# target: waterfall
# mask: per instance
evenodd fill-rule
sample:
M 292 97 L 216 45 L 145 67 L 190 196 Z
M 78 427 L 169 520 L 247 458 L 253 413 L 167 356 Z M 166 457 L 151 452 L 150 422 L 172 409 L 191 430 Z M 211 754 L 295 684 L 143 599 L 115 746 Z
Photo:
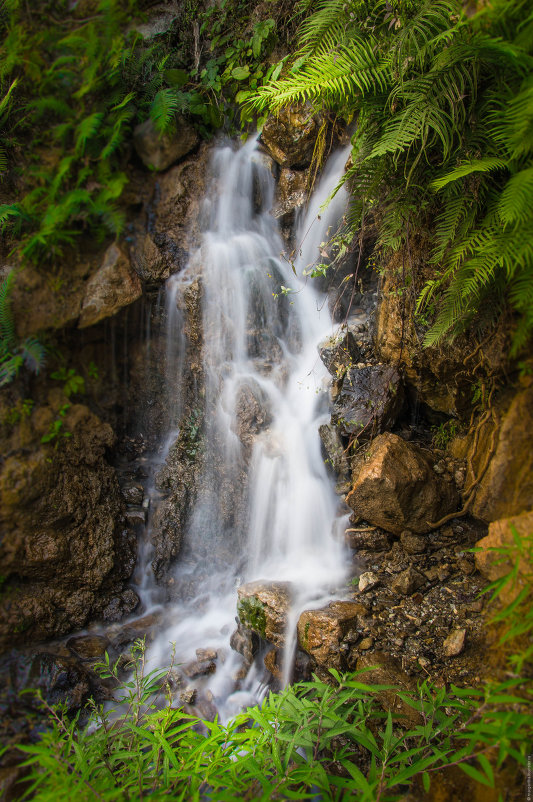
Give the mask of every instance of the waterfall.
M 171 391 L 179 395 L 184 345 L 178 342 L 183 325 L 176 317 L 176 295 L 199 273 L 202 282 L 205 391 L 205 457 L 197 499 L 187 527 L 185 559 L 179 559 L 173 580 L 176 588 L 187 586 L 188 592 L 166 612 L 165 624 L 149 651 L 149 664 L 168 664 L 172 641 L 180 662 L 194 659 L 196 648 L 218 652 L 217 672 L 194 683 L 223 713 L 227 697 L 233 695 L 240 657 L 229 649 L 229 636 L 235 627 L 237 585 L 256 579 L 291 582 L 293 602 L 286 647 L 285 680 L 289 675 L 296 619 L 303 608 L 325 604 L 345 578 L 346 560 L 339 538 L 332 537 L 339 503 L 321 453 L 318 426 L 328 419 L 328 374 L 318 355 L 317 344 L 334 330 L 326 301 L 302 276 L 303 269 L 317 259 L 320 243 L 328 239 L 328 231 L 342 216 L 346 201 L 345 191 L 339 192 L 324 214 L 318 212 L 342 174 L 348 151 L 339 152 L 330 161 L 297 227 L 296 242 L 300 244 L 295 269 L 281 257 L 284 247 L 275 218 L 271 215 L 275 186 L 270 161 L 261 154 L 254 140 L 236 150 L 230 143 L 217 147 L 213 154 L 211 179 L 201 213 L 202 240 L 191 257 L 188 269 L 167 282 L 167 369 Z M 169 435 L 163 457 L 176 435 L 180 399 L 169 397 Z M 259 698 L 258 674 L 252 674 L 240 687 L 248 703 Z M 144 602 L 149 605 L 150 593 L 145 589 Z

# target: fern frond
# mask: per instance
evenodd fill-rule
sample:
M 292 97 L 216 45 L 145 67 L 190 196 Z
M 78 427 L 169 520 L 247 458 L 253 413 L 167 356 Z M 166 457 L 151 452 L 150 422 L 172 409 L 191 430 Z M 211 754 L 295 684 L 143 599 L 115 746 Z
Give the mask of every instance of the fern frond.
M 21 354 L 25 367 L 37 375 L 44 366 L 46 361 L 46 348 L 36 337 L 31 337 L 24 340 L 20 347 L 21 349 Z
M 159 90 L 154 99 L 150 108 L 150 118 L 154 124 L 157 131 L 162 134 L 168 131 L 172 126 L 176 112 L 181 108 L 182 99 L 181 93 L 169 88 Z
M 88 141 L 95 136 L 100 128 L 104 116 L 102 112 L 94 112 L 94 113 L 83 119 L 76 128 L 75 145 L 75 151 L 78 156 L 83 154 Z
M 509 224 L 513 224 L 525 222 L 532 217 L 533 213 L 532 205 L 533 197 L 533 166 L 519 172 L 510 178 L 505 187 L 502 193 L 499 205 L 499 212 L 504 223 Z
M 297 59 L 317 54 L 323 54 L 336 48 L 344 41 L 347 28 L 350 22 L 346 12 L 350 10 L 344 0 L 320 0 L 313 15 L 303 22 L 299 30 Z
M 2 204 L 0 207 L 0 232 L 5 230 L 9 220 L 9 218 L 16 217 L 21 217 L 22 213 L 18 205 L 14 204 Z
M 15 328 L 10 306 L 10 296 L 13 286 L 14 277 L 11 271 L 7 277 L 0 282 L 0 338 L 9 351 L 15 346 Z
M 9 107 L 12 93 L 16 87 L 18 83 L 18 79 L 14 79 L 12 82 L 3 98 L 0 101 L 0 118 L 5 114 Z
M 389 69 L 388 60 L 377 55 L 373 37 L 369 37 L 365 40 L 355 37 L 349 46 L 340 47 L 336 53 L 318 55 L 308 60 L 299 73 L 270 83 L 258 89 L 250 104 L 251 108 L 263 108 L 268 107 L 275 112 L 292 103 L 315 102 L 319 100 L 330 106 L 345 106 L 347 98 L 352 98 L 352 104 L 356 97 L 372 92 L 385 90 L 389 80 Z
M 505 159 L 497 157 L 484 157 L 486 158 L 474 159 L 469 160 L 440 178 L 436 179 L 431 183 L 431 187 L 436 190 L 442 189 L 452 182 L 456 181 L 476 173 L 484 173 L 506 168 L 507 163 Z

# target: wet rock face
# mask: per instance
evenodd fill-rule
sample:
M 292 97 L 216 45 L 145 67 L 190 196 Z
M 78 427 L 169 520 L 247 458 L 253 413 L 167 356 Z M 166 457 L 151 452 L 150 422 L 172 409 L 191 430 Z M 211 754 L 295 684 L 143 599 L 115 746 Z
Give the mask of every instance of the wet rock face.
M 344 652 L 341 647 L 344 638 L 348 631 L 357 625 L 358 618 L 366 616 L 368 611 L 364 605 L 358 603 L 346 601 L 337 601 L 320 610 L 308 610 L 303 612 L 298 621 L 297 629 L 299 647 L 315 659 L 318 665 L 337 668 L 345 667 Z
M 204 190 L 210 149 L 206 146 L 200 146 L 198 152 L 155 177 L 149 178 L 143 172 L 141 188 L 137 202 L 142 208 L 135 215 L 130 236 L 130 255 L 132 266 L 143 282 L 156 286 L 186 265 L 191 244 L 197 236 L 200 205 Z
M 257 382 L 250 379 L 246 384 L 242 385 L 238 390 L 235 408 L 237 421 L 237 434 L 247 454 L 251 454 L 256 435 L 271 423 L 272 419 L 268 398 Z
M 344 446 L 336 428 L 330 424 L 323 424 L 318 428 L 326 463 L 332 470 L 336 474 L 341 477 L 346 477 L 349 472 L 349 465 Z
M 176 130 L 168 134 L 159 134 L 156 129 L 154 123 L 149 119 L 135 128 L 134 133 L 134 146 L 144 165 L 152 170 L 163 171 L 179 159 L 191 152 L 198 145 L 199 137 L 193 126 L 186 122 L 183 117 L 179 116 L 176 119 Z
M 0 474 L 0 524 L 3 536 L 0 546 L 0 560 L 4 582 L 0 606 L 0 649 L 27 640 L 40 640 L 65 633 L 83 625 L 90 617 L 98 616 L 110 600 L 123 592 L 123 582 L 132 572 L 135 559 L 135 544 L 133 536 L 121 523 L 123 506 L 114 469 L 106 462 L 105 452 L 114 442 L 113 430 L 82 404 L 71 404 L 63 419 L 63 431 L 70 433 L 70 438 L 58 438 L 57 447 L 39 442 L 56 418 L 58 409 L 67 401 L 58 389 L 51 393 L 49 406 L 36 408 L 26 425 L 23 449 L 18 431 L 5 428 L 2 443 L 4 453 L 9 454 L 2 464 Z
M 267 119 L 261 134 L 261 142 L 271 156 L 282 168 L 304 168 L 310 165 L 316 140 L 321 123 L 317 116 L 313 116 L 311 110 L 305 107 L 293 107 L 282 110 L 276 117 L 272 116 Z
M 238 616 L 243 627 L 257 633 L 261 638 L 278 647 L 282 646 L 285 640 L 287 620 L 291 599 L 289 583 L 268 583 L 260 580 L 248 583 L 238 588 Z
M 430 461 L 421 449 L 390 433 L 378 436 L 372 443 L 365 461 L 354 472 L 352 489 L 345 500 L 359 517 L 394 534 L 400 535 L 403 530 L 408 529 L 418 534 L 430 532 L 430 523 L 457 509 L 459 497 L 454 485 L 439 478 L 434 472 Z
M 308 196 L 309 174 L 310 170 L 297 170 L 286 168 L 281 170 L 276 190 L 276 198 L 274 207 L 271 212 L 275 218 L 279 219 L 282 226 L 292 227 L 295 217 L 295 212 L 306 204 Z
M 333 407 L 332 422 L 343 436 L 355 435 L 359 440 L 367 440 L 377 433 L 383 432 L 394 424 L 402 408 L 404 399 L 400 374 L 394 366 L 375 365 L 362 368 L 351 368 L 345 374 Z
M 361 361 L 362 353 L 361 347 L 357 344 L 355 332 L 346 327 L 341 327 L 338 332 L 325 340 L 318 345 L 319 354 L 322 361 L 331 375 L 336 376 L 345 372 L 347 367 Z

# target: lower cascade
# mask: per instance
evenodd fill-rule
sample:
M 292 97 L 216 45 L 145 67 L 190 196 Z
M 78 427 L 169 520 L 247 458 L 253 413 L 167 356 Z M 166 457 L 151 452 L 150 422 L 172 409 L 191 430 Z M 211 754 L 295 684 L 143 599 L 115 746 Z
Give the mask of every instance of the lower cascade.
M 215 709 L 223 718 L 260 699 L 266 684 L 262 658 L 252 664 L 251 648 L 234 625 L 238 606 L 242 618 L 264 615 L 261 599 L 272 599 L 277 621 L 268 639 L 277 646 L 271 665 L 281 683 L 289 682 L 295 655 L 297 618 L 306 607 L 321 607 L 336 595 L 346 576 L 346 556 L 335 528 L 343 532 L 347 518 L 338 512 L 338 500 L 322 454 L 318 429 L 328 418 L 328 374 L 318 355 L 317 344 L 334 331 L 326 300 L 299 276 L 319 256 L 319 247 L 341 220 L 347 198 L 341 190 L 321 214 L 321 210 L 342 174 L 348 153 L 342 150 L 331 158 L 305 212 L 296 223 L 297 258 L 294 267 L 281 257 L 284 246 L 276 219 L 271 213 L 275 187 L 272 165 L 253 140 L 236 150 L 229 142 L 214 149 L 208 190 L 202 206 L 200 243 L 183 272 L 170 278 L 166 288 L 167 326 L 168 428 L 166 439 L 153 465 L 152 508 L 138 570 L 138 583 L 146 614 L 159 613 L 162 624 L 147 653 L 148 666 L 169 665 L 175 643 L 176 693 L 183 702 L 194 703 L 206 718 Z M 180 397 L 184 384 L 183 327 L 179 301 L 198 280 L 201 288 L 203 328 L 204 424 L 205 435 L 200 474 L 177 562 L 168 581 L 174 601 L 162 609 L 150 562 L 154 556 L 150 540 L 159 512 L 156 488 L 162 459 L 171 460 L 174 440 L 179 437 Z

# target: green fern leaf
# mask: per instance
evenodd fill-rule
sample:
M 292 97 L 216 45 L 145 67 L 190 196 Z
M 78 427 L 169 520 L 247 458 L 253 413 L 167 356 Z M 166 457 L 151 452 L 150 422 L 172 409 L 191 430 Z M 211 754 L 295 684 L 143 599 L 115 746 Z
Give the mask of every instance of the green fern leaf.
M 157 131 L 161 134 L 165 133 L 172 127 L 176 112 L 182 108 L 183 100 L 182 93 L 169 88 L 159 90 L 152 103 L 150 110 L 150 118 L 153 122 Z
M 90 139 L 94 138 L 101 126 L 104 114 L 100 112 L 95 112 L 82 120 L 76 128 L 75 143 L 75 151 L 78 156 L 83 154 L 87 143 Z
M 510 178 L 505 187 L 502 193 L 499 205 L 500 216 L 505 224 L 514 224 L 529 221 L 533 214 L 532 204 L 533 198 L 533 166 L 529 168 L 522 170 Z

